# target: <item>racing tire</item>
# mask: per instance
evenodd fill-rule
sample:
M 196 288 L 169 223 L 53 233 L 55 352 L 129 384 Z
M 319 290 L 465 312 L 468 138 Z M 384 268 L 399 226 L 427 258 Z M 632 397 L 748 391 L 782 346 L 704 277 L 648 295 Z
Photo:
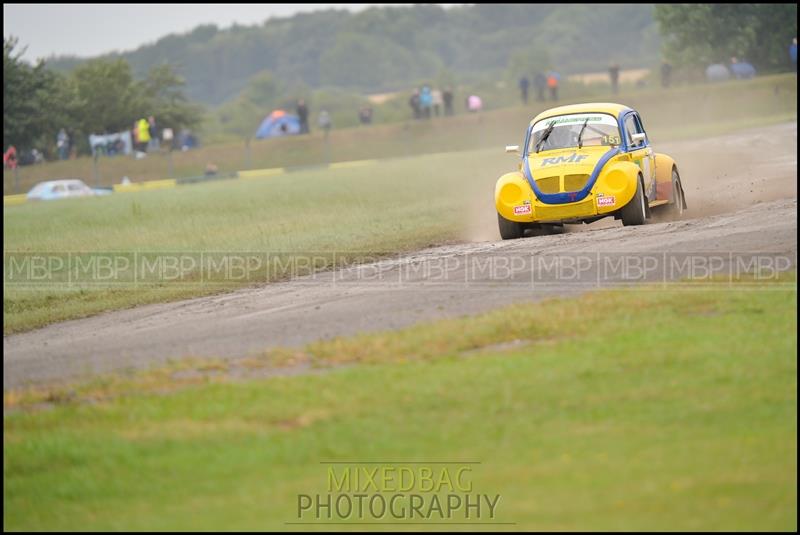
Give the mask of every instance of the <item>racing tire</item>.
M 646 222 L 647 212 L 646 199 L 640 177 L 637 181 L 637 189 L 635 194 L 631 200 L 620 210 L 621 219 L 624 226 L 642 225 Z
M 498 224 L 501 237 L 504 240 L 521 238 L 524 234 L 525 226 L 524 224 L 507 220 L 498 213 Z
M 681 181 L 677 169 L 673 168 L 672 173 L 672 181 L 673 201 L 669 206 L 669 214 L 672 219 L 680 219 L 683 215 L 686 208 L 686 203 Z

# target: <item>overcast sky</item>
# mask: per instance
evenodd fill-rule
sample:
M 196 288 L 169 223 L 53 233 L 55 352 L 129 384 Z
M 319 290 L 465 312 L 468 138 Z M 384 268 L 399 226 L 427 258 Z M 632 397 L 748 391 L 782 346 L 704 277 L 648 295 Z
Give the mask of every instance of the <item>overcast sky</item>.
M 268 18 L 289 16 L 295 13 L 335 8 L 357 11 L 375 4 L 152 4 L 146 5 L 124 4 L 3 4 L 4 37 L 14 36 L 19 38 L 18 51 L 28 46 L 23 58 L 31 61 L 56 55 L 96 56 L 107 52 L 132 50 L 172 33 L 184 33 L 201 24 L 212 23 L 223 29 L 235 22 L 244 25 L 262 24 Z

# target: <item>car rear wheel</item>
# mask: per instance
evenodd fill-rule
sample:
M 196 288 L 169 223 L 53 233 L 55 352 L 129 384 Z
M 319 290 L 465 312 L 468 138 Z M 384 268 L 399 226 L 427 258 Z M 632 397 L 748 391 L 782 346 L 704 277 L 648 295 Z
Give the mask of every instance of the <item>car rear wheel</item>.
M 672 173 L 673 203 L 669 205 L 669 212 L 671 217 L 677 219 L 683 216 L 685 208 L 685 199 L 681 182 L 677 169 L 673 168 Z
M 623 207 L 620 212 L 621 218 L 624 226 L 637 225 L 641 225 L 645 223 L 647 213 L 646 202 L 646 198 L 644 194 L 641 179 L 637 180 L 637 189 L 635 194 L 628 204 Z
M 498 224 L 501 237 L 504 240 L 522 238 L 525 228 L 524 224 L 507 220 L 498 213 Z

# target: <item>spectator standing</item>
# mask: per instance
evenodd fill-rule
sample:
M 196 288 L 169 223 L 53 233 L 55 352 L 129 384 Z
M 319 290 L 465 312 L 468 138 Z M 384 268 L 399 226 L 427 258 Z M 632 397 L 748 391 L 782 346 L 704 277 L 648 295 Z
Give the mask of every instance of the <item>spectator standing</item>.
M 551 71 L 547 77 L 547 85 L 550 91 L 551 98 L 554 102 L 558 100 L 558 94 L 559 80 L 560 76 L 556 71 Z
M 373 111 L 371 107 L 364 107 L 359 110 L 359 120 L 361 124 L 366 125 L 371 124 L 372 120 L 372 115 Z
M 545 100 L 545 90 L 547 87 L 547 78 L 544 73 L 538 71 L 534 78 L 534 85 L 536 89 L 537 93 L 537 100 L 541 102 Z
M 17 166 L 17 151 L 14 145 L 11 145 L 4 154 L 4 168 L 14 170 Z
M 797 72 L 797 39 L 796 37 L 792 39 L 792 43 L 789 47 L 789 52 L 790 60 L 792 64 L 794 72 Z
M 528 93 L 530 82 L 527 76 L 523 76 L 519 81 L 519 86 L 521 93 L 521 97 L 523 104 L 528 104 Z
M 467 108 L 469 112 L 475 113 L 479 112 L 482 108 L 482 101 L 480 97 L 475 95 L 472 95 L 467 98 Z
M 422 110 L 422 116 L 427 119 L 431 118 L 432 100 L 432 95 L 430 87 L 428 85 L 424 85 L 420 93 L 420 106 Z
M 671 81 L 671 76 L 672 66 L 667 62 L 663 60 L 661 67 L 661 84 L 663 88 L 669 88 Z
M 173 144 L 174 134 L 172 128 L 164 128 L 162 131 L 162 139 L 166 146 L 169 151 L 173 151 Z
M 618 93 L 619 81 L 619 74 L 620 68 L 618 64 L 612 64 L 609 69 L 609 75 L 611 83 L 613 93 L 616 94 Z
M 323 109 L 320 113 L 318 117 L 318 123 L 319 127 L 323 130 L 325 139 L 327 139 L 332 125 L 330 114 L 327 110 Z
M 309 133 L 308 115 L 309 111 L 307 106 L 304 100 L 300 99 L 297 103 L 296 111 L 300 124 L 300 134 L 304 134 Z
M 160 137 L 155 118 L 151 115 L 148 119 L 149 130 L 150 138 L 151 138 L 148 147 L 148 151 L 158 151 L 160 148 Z
M 64 160 L 68 159 L 69 151 L 69 137 L 64 128 L 61 128 L 57 136 L 57 148 L 60 160 Z
M 444 107 L 444 114 L 447 116 L 452 116 L 454 112 L 453 107 L 453 100 L 454 96 L 452 88 L 446 87 L 442 95 Z
M 420 94 L 419 89 L 415 89 L 412 95 L 409 100 L 409 104 L 412 109 L 414 119 L 420 119 L 421 115 L 420 100 Z
M 135 152 L 139 151 L 139 121 L 134 121 L 132 130 L 133 148 Z
M 431 92 L 432 99 L 432 103 L 434 115 L 438 117 L 440 115 L 443 103 L 443 95 L 441 90 L 437 89 L 433 89 Z
M 138 122 L 139 151 L 142 153 L 146 153 L 151 139 L 150 132 L 150 126 L 148 120 L 142 117 Z

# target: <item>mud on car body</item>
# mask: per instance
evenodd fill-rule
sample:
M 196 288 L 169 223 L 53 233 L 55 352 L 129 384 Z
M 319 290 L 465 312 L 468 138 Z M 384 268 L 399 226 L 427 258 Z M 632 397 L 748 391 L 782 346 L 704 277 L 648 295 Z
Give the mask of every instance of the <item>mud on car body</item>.
M 508 146 L 505 151 L 519 154 L 521 159 L 517 171 L 505 174 L 498 179 L 495 190 L 495 201 L 501 237 L 505 239 L 519 238 L 529 229 L 547 232 L 560 227 L 565 223 L 589 223 L 608 216 L 621 219 L 624 225 L 642 225 L 656 208 L 680 217 L 686 205 L 677 165 L 671 157 L 653 151 L 639 114 L 627 106 L 611 103 L 590 103 L 552 108 L 538 115 L 529 123 L 523 146 Z

